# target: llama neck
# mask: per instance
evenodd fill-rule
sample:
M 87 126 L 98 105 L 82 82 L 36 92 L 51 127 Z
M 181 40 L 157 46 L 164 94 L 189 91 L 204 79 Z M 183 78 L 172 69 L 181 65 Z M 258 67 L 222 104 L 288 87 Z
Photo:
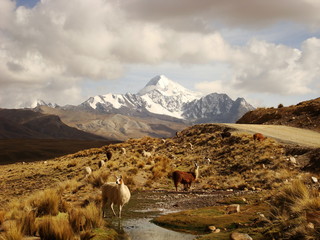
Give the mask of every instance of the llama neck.
M 194 171 L 194 174 L 196 180 L 199 176 L 199 166 L 197 166 Z

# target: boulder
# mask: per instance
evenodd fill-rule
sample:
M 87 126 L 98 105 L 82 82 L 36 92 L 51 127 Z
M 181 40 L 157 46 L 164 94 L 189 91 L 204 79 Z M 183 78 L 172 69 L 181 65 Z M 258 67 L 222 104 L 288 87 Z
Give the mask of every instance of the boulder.
M 240 205 L 238 204 L 232 204 L 226 207 L 228 208 L 226 210 L 227 214 L 237 213 L 240 212 Z
M 311 177 L 311 178 L 313 182 L 313 183 L 317 183 L 318 181 L 319 180 L 315 177 Z
M 289 159 L 292 164 L 297 164 L 296 158 L 292 156 L 290 156 Z
M 230 240 L 253 240 L 248 234 L 240 233 L 236 232 L 233 232 L 230 236 Z

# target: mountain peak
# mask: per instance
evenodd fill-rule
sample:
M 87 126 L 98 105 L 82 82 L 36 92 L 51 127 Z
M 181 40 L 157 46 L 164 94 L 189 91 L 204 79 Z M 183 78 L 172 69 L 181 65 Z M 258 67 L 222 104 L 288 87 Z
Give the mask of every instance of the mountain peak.
M 168 87 L 169 83 L 172 82 L 172 81 L 165 76 L 163 75 L 158 75 L 156 76 L 149 81 L 146 86 L 158 86 L 162 88 Z
M 163 75 L 157 75 L 150 80 L 143 89 L 138 92 L 138 95 L 142 96 L 143 95 L 147 94 L 156 90 L 165 96 L 170 96 L 185 95 L 194 96 L 191 98 L 199 98 L 199 94 L 191 91 L 185 88 L 179 84 L 170 79 Z

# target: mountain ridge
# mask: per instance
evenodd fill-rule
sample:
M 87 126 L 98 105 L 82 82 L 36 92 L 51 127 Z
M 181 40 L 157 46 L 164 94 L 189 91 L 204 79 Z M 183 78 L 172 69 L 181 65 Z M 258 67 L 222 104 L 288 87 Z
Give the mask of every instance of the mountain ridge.
M 67 139 L 90 140 L 107 140 L 106 138 L 86 132 L 80 130 L 76 128 L 71 127 L 67 125 L 62 122 L 59 116 L 55 115 L 44 114 L 27 109 L 0 109 L 0 139 L 10 139 L 14 138 L 33 139 Z
M 177 132 L 190 125 L 201 123 L 233 123 L 248 111 L 255 109 L 242 98 L 238 98 L 234 102 L 227 94 L 213 93 L 205 95 L 189 90 L 161 74 L 148 81 L 146 85 L 137 93 L 116 94 L 110 93 L 93 96 L 78 105 L 74 105 L 58 106 L 54 104 L 47 104 L 43 101 L 38 101 L 38 106 L 33 110 L 48 114 L 54 114 L 60 116 L 61 120 L 68 125 L 83 131 L 109 138 L 123 140 L 145 136 L 171 138 Z
M 191 91 L 185 88 L 179 84 L 162 75 L 158 75 L 150 80 L 137 94 L 128 93 L 124 94 L 110 94 L 94 96 L 90 98 L 80 105 L 89 110 L 94 109 L 101 113 L 118 113 L 130 115 L 132 110 L 137 112 L 142 116 L 148 112 L 153 114 L 164 115 L 194 123 L 223 122 L 234 122 L 242 116 L 245 112 L 255 109 L 243 98 L 239 98 L 242 104 L 237 103 L 238 100 L 234 101 L 226 94 L 213 93 L 206 95 Z M 207 114 L 199 114 L 204 111 Z M 237 106 L 242 109 L 237 109 Z

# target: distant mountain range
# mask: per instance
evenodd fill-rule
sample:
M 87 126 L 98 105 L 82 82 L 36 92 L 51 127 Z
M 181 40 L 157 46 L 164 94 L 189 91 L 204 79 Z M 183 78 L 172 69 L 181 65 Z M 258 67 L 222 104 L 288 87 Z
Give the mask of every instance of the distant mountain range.
M 108 138 L 124 140 L 131 137 L 140 137 L 148 135 L 154 137 L 170 137 L 187 126 L 192 124 L 217 122 L 234 123 L 247 112 L 255 109 L 242 98 L 238 98 L 234 101 L 226 94 L 213 93 L 206 95 L 191 91 L 161 74 L 151 79 L 138 93 L 114 94 L 110 93 L 91 97 L 84 102 L 78 105 L 70 105 L 60 106 L 51 103 L 47 104 L 42 99 L 34 103 L 30 107 L 37 111 L 47 114 L 53 114 L 59 116 L 63 122 L 70 126 L 86 132 L 88 132 Z
M 244 98 L 237 98 L 234 102 L 229 96 L 225 94 L 212 93 L 205 96 L 199 93 L 191 91 L 162 75 L 160 75 L 151 79 L 144 88 L 140 90 L 137 94 L 128 93 L 124 94 L 114 94 L 110 93 L 105 95 L 98 95 L 90 98 L 84 102 L 77 106 L 65 106 L 60 108 L 67 110 L 84 110 L 98 113 L 109 114 L 120 114 L 128 116 L 144 117 L 149 116 L 156 116 L 159 118 L 183 120 L 189 123 L 234 122 L 247 112 L 254 109 Z M 50 107 L 59 107 L 55 104 L 47 104 L 40 100 L 36 105 L 46 105 Z

